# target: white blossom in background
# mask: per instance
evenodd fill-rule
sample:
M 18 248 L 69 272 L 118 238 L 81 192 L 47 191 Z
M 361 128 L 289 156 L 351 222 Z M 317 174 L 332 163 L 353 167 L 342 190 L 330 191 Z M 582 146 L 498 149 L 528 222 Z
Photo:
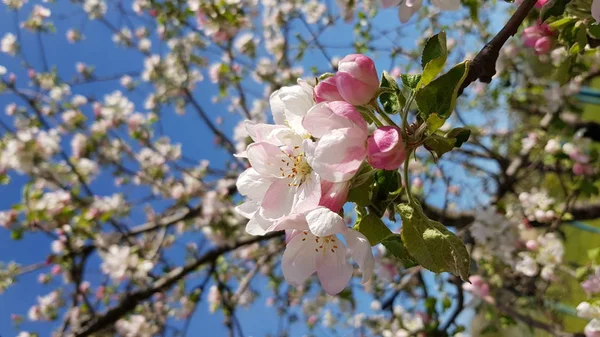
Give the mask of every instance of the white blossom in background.
M 143 279 L 154 266 L 152 262 L 139 257 L 137 253 L 132 252 L 130 246 L 123 246 L 111 245 L 108 249 L 108 251 L 102 252 L 100 254 L 103 260 L 101 267 L 102 272 L 108 275 L 116 282 L 122 281 L 127 277 L 139 278 Z
M 92 20 L 101 18 L 106 14 L 107 10 L 107 6 L 105 1 L 103 0 L 84 0 L 83 7 L 84 11 L 88 14 L 88 17 Z
M 469 228 L 472 236 L 477 244 L 473 252 L 473 257 L 477 259 L 486 259 L 493 256 L 497 257 L 506 264 L 511 265 L 514 263 L 514 255 L 518 242 L 518 228 L 515 223 L 501 214 L 494 208 L 489 208 L 484 211 L 476 213 L 475 220 Z
M 146 317 L 142 315 L 137 314 L 129 316 L 127 319 L 120 319 L 115 325 L 118 334 L 123 337 L 150 337 L 155 336 L 159 329 L 150 322 L 147 321 Z
M 528 221 L 536 221 L 542 223 L 550 223 L 557 217 L 556 213 L 553 208 L 555 204 L 555 200 L 553 198 L 549 197 L 547 192 L 542 190 L 542 191 L 533 190 L 530 192 L 523 192 L 519 194 L 520 205 L 525 216 Z M 518 213 L 513 211 L 510 215 L 519 216 Z
M 14 34 L 10 33 L 6 33 L 0 42 L 0 51 L 4 53 L 6 53 L 12 56 L 16 55 L 17 51 L 18 51 L 19 47 L 17 40 L 17 38 Z
M 25 4 L 29 1 L 27 0 L 3 0 L 3 2 L 7 7 L 18 10 L 19 9 Z

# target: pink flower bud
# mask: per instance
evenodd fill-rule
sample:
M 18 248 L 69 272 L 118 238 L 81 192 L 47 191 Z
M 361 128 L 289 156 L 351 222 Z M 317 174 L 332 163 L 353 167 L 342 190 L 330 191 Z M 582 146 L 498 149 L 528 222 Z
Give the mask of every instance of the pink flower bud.
M 403 142 L 400 131 L 397 127 L 385 126 L 377 129 L 367 141 L 368 161 L 374 168 L 389 170 L 396 170 L 401 165 L 405 158 L 405 151 Z
M 536 9 L 540 9 L 550 0 L 538 0 L 535 5 Z
M 592 166 L 585 164 L 583 164 L 578 162 L 573 165 L 573 173 L 576 175 L 590 175 L 594 173 Z
M 343 101 L 344 99 L 340 94 L 336 85 L 335 77 L 331 77 L 319 82 L 314 89 L 314 98 L 316 103 L 331 101 Z
M 329 182 L 331 181 L 321 180 L 321 191 L 322 195 L 319 204 L 320 206 L 324 206 L 328 208 L 334 212 L 338 212 L 343 206 L 346 203 L 348 194 L 350 187 L 349 181 L 337 183 Z
M 51 270 L 51 274 L 55 276 L 60 274 L 62 270 L 60 265 L 54 265 Z
M 354 105 L 361 105 L 366 104 L 374 98 L 379 86 L 379 81 L 375 65 L 372 59 L 360 54 L 350 54 L 338 62 L 338 71 L 335 77 L 337 89 L 344 100 Z
M 550 37 L 546 36 L 537 40 L 535 44 L 535 48 L 536 54 L 541 55 L 548 53 L 550 51 L 552 44 L 552 40 Z

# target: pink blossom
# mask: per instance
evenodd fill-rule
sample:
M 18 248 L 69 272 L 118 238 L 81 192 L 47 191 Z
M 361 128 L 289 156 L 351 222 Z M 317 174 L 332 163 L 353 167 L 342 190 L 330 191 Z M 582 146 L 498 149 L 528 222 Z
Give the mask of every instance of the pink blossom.
M 600 268 L 598 268 L 595 274 L 590 276 L 590 277 L 581 283 L 581 285 L 588 295 L 593 295 L 599 293 L 600 293 Z
M 374 260 L 370 244 L 364 235 L 346 226 L 343 218 L 339 215 L 324 207 L 319 207 L 311 211 L 301 214 L 293 214 L 283 218 L 268 230 L 296 230 L 300 232 L 287 245 L 282 260 L 282 268 L 284 276 L 287 282 L 296 286 L 301 286 L 310 276 L 316 272 L 323 288 L 328 294 L 333 295 L 337 294 L 343 290 L 351 279 L 353 272 L 352 264 L 348 263 L 346 256 L 347 251 L 343 241 L 339 240 L 338 235 L 341 234 L 344 238 L 351 256 L 358 264 L 363 273 L 361 283 L 365 284 L 371 279 L 373 272 Z
M 535 5 L 535 6 L 537 9 L 541 9 L 549 0 L 538 0 Z
M 369 137 L 367 142 L 368 162 L 375 168 L 389 170 L 397 170 L 406 157 L 404 145 L 400 131 L 397 127 L 389 126 L 384 126 L 375 130 L 372 136 Z
M 359 54 L 350 54 L 338 62 L 338 71 L 335 77 L 338 90 L 344 100 L 354 105 L 361 105 L 369 103 L 374 97 L 379 87 L 379 80 L 373 60 L 366 56 Z
M 318 206 L 324 206 L 335 212 L 339 212 L 345 203 L 346 203 L 350 187 L 350 181 L 335 183 L 325 180 L 321 180 L 321 198 Z
M 469 283 L 464 283 L 462 287 L 466 291 L 471 293 L 478 297 L 483 298 L 489 296 L 489 284 L 486 283 L 481 276 L 477 275 L 473 275 L 469 277 Z
M 587 164 L 577 163 L 576 162 L 573 166 L 573 173 L 576 175 L 590 175 L 594 173 L 594 170 L 592 166 Z
M 553 34 L 548 25 L 547 24 L 538 22 L 537 24 L 529 27 L 525 28 L 522 34 L 522 39 L 525 46 L 531 48 L 535 48 L 536 54 L 540 55 L 545 54 L 549 52 L 552 46 L 552 41 Z
M 360 113 L 351 104 L 341 101 L 320 103 L 310 109 L 302 121 L 302 125 L 313 137 L 319 140 L 315 143 L 308 143 L 305 148 L 308 160 L 313 170 L 323 179 L 333 182 L 340 182 L 347 181 L 355 175 L 366 156 L 367 125 Z
M 62 271 L 61 266 L 59 265 L 54 265 L 51 270 L 51 274 L 55 276 L 60 274 Z
M 344 99 L 340 94 L 336 85 L 335 77 L 331 77 L 319 82 L 314 89 L 314 99 L 316 103 L 331 101 L 343 101 Z

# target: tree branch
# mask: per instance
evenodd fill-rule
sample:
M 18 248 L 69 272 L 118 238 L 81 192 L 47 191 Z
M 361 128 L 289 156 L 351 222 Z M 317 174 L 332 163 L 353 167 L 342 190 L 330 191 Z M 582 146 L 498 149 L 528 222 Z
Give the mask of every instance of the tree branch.
M 458 92 L 460 96 L 464 89 L 477 80 L 486 83 L 490 83 L 496 72 L 495 66 L 501 49 L 509 38 L 517 33 L 519 27 L 524 20 L 535 5 L 537 0 L 524 0 L 502 29 L 498 32 L 496 36 L 485 45 L 472 61 L 467 75 Z
M 156 281 L 148 288 L 136 291 L 128 295 L 115 307 L 109 310 L 103 315 L 97 317 L 83 324 L 82 328 L 77 331 L 72 335 L 75 337 L 87 337 L 112 325 L 118 320 L 136 307 L 141 302 L 150 298 L 153 294 L 164 291 L 170 288 L 182 279 L 204 264 L 212 262 L 220 256 L 243 246 L 282 236 L 285 232 L 272 232 L 263 236 L 250 238 L 234 243 L 220 246 L 208 252 L 195 261 L 181 267 L 174 269 Z

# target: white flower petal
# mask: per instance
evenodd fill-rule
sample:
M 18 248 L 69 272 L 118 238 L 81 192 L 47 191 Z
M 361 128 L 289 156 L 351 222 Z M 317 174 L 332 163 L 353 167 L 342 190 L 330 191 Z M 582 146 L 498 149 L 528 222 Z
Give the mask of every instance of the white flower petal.
M 294 213 L 303 213 L 316 208 L 319 204 L 321 196 L 321 185 L 319 176 L 313 171 L 299 187 L 296 194 L 295 206 Z
M 324 290 L 331 295 L 335 295 L 342 291 L 346 287 L 352 276 L 353 269 L 346 259 L 345 250 L 340 247 L 337 250 L 321 252 L 316 255 L 316 268 L 319 279 Z M 300 237 L 298 235 L 295 239 Z
M 288 244 L 282 258 L 282 271 L 287 282 L 293 285 L 298 286 L 302 285 L 316 270 L 316 259 L 317 253 L 311 244 L 314 237 L 309 238 L 303 241 L 306 235 L 300 234 L 295 236 Z
M 259 204 L 253 201 L 249 200 L 236 207 L 235 208 L 236 212 L 248 219 L 251 219 L 258 210 L 260 206 Z
M 361 233 L 353 229 L 347 228 L 343 235 L 345 238 L 352 257 L 358 264 L 362 272 L 362 277 L 361 284 L 365 284 L 371 280 L 373 274 L 374 264 L 374 258 L 372 252 L 371 246 L 367 238 Z
M 237 188 L 240 193 L 241 194 L 257 202 L 262 201 L 266 192 L 270 185 L 272 180 L 264 177 L 257 172 L 254 168 L 248 168 L 240 175 L 236 183 Z
M 591 10 L 592 17 L 599 23 L 600 23 L 600 0 L 593 0 Z
M 306 220 L 311 231 L 315 236 L 323 237 L 337 234 L 338 233 L 343 233 L 347 228 L 345 224 L 344 220 L 341 216 L 325 207 L 320 207 L 316 209 L 311 211 L 306 214 Z
M 272 223 L 273 222 L 266 219 L 260 215 L 260 212 L 256 212 L 252 218 L 248 222 L 246 226 L 246 232 L 251 235 L 255 235 L 258 236 L 266 234 L 268 229 L 271 227 Z

